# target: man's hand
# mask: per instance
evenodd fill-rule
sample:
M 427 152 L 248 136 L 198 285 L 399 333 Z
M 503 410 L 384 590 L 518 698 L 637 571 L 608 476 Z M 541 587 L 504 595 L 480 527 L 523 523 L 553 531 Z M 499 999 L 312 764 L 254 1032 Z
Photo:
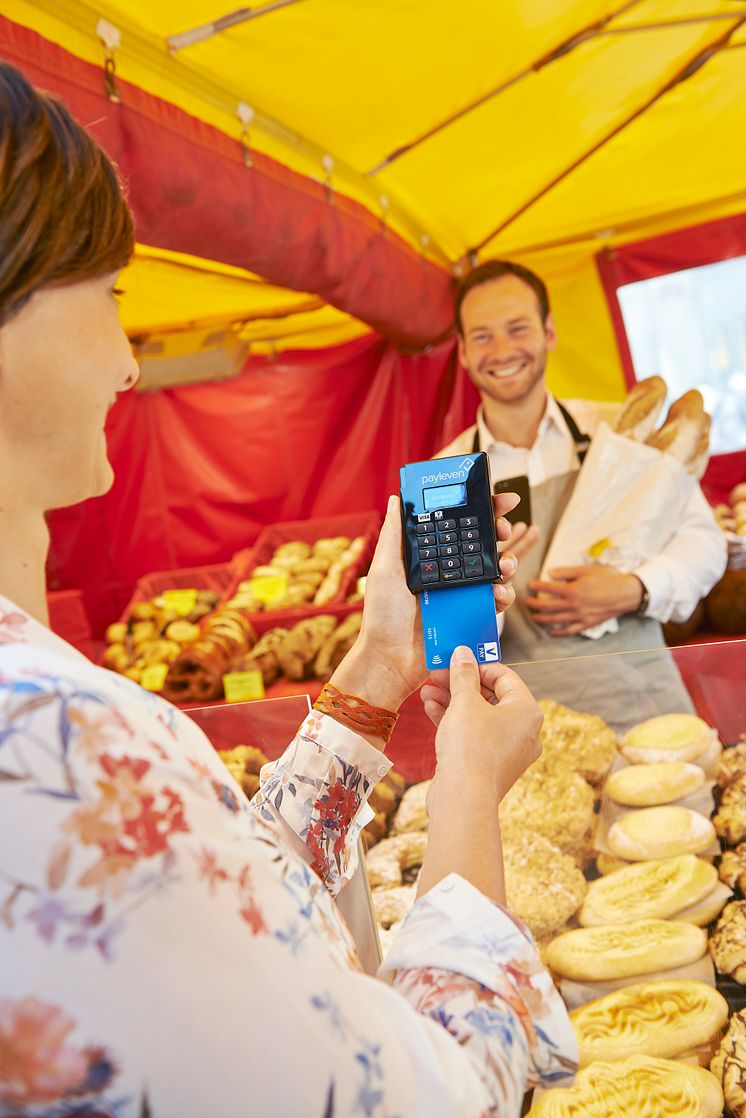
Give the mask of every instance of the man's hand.
M 642 597 L 641 581 L 632 574 L 622 574 L 610 568 L 598 565 L 555 568 L 549 572 L 552 582 L 533 581 L 529 585 L 532 595 L 526 597 L 525 602 L 537 623 L 548 627 L 550 635 L 556 637 L 577 635 L 587 628 L 637 609 Z
M 520 562 L 524 557 L 538 542 L 540 538 L 540 528 L 536 525 L 528 525 L 524 522 L 517 522 L 512 527 L 511 535 L 505 543 L 505 550 L 511 552 L 516 558 Z

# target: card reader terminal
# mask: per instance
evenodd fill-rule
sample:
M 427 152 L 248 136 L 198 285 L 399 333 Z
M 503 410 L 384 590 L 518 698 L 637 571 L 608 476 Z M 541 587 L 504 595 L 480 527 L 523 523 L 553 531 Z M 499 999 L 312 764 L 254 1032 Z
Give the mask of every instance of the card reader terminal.
M 475 453 L 408 464 L 400 468 L 400 486 L 407 584 L 413 593 L 472 583 L 493 582 L 500 579 L 489 461 L 485 452 Z

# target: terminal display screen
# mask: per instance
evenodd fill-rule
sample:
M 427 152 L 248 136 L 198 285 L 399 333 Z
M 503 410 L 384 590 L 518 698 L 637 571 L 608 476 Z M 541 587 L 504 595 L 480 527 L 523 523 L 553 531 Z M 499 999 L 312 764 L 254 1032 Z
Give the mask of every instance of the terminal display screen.
M 466 484 L 454 484 L 423 489 L 423 496 L 425 511 L 432 511 L 444 508 L 449 508 L 466 504 Z

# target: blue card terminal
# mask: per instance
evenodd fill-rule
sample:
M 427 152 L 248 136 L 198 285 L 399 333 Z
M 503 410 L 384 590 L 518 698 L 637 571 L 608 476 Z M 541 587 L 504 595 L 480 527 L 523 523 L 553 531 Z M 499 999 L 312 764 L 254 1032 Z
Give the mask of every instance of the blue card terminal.
M 408 464 L 400 469 L 400 484 L 406 575 L 410 591 L 421 594 L 422 619 L 428 667 L 447 666 L 453 649 L 460 644 L 469 645 L 480 662 L 500 660 L 496 613 L 492 583 L 500 578 L 492 498 L 492 486 L 487 455 L 481 452 L 464 455 Z

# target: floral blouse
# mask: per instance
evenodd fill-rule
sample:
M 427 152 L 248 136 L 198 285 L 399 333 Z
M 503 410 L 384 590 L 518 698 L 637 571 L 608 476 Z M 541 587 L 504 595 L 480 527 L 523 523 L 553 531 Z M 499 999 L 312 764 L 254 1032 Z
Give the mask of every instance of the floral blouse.
M 526 1085 L 536 1079 L 550 1084 L 573 1072 L 577 1054 L 567 1015 L 525 929 L 456 874 L 418 900 L 389 951 L 382 981 L 364 974 L 333 898 L 354 870 L 358 832 L 369 817 L 368 793 L 390 764 L 372 745 L 326 716 L 312 711 L 281 759 L 262 773 L 262 788 L 250 806 L 203 734 L 186 715 L 122 677 L 97 667 L 6 599 L 0 598 L 0 1118 L 147 1118 L 240 1118 L 241 1114 L 299 1118 L 431 1118 L 518 1114 Z

